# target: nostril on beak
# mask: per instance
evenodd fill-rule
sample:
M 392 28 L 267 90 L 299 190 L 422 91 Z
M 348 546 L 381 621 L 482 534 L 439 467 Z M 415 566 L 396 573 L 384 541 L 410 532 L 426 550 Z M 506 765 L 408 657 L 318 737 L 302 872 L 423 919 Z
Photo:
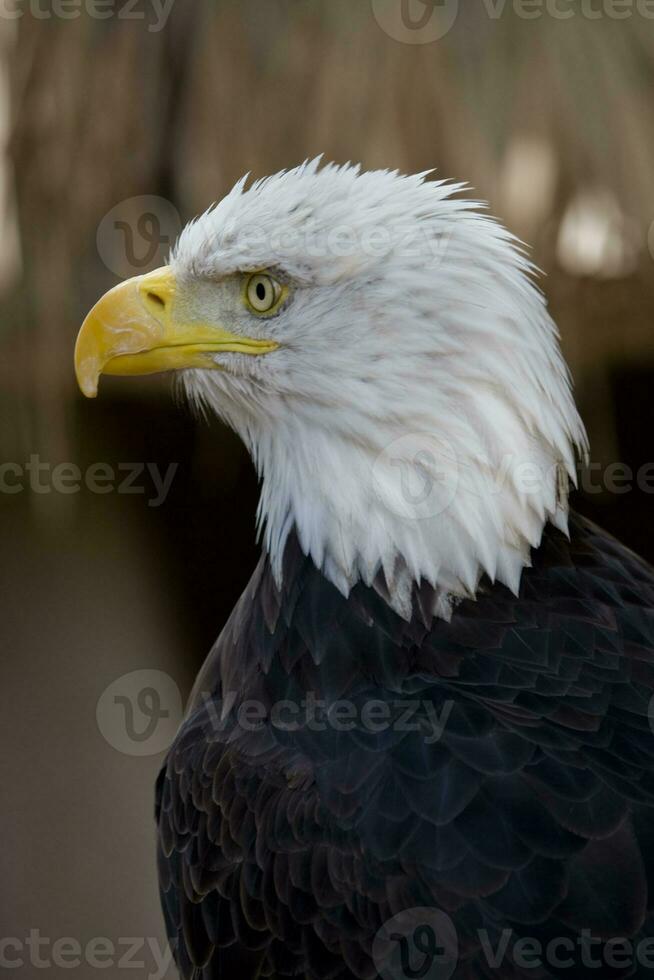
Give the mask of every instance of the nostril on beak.
M 175 278 L 167 266 L 141 276 L 135 280 L 140 300 L 152 317 L 161 323 L 171 315 L 171 309 L 174 303 L 176 288 Z
M 146 301 L 161 311 L 165 309 L 166 305 L 166 301 L 159 294 L 152 290 L 148 290 L 145 294 Z

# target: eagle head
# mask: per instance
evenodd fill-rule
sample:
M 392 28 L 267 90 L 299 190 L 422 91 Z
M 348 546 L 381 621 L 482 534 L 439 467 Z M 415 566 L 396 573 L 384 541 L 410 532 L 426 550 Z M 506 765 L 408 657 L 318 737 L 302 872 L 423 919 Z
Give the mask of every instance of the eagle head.
M 484 575 L 514 590 L 548 519 L 566 529 L 568 480 L 574 480 L 576 452 L 586 450 L 586 436 L 572 398 L 569 376 L 559 349 L 557 331 L 533 278 L 533 269 L 518 242 L 475 202 L 461 198 L 462 185 L 386 171 L 363 172 L 356 166 L 322 165 L 316 160 L 248 185 L 244 177 L 223 200 L 184 228 L 165 267 L 119 284 L 100 299 L 85 319 L 75 349 L 76 374 L 84 395 L 95 396 L 100 374 L 130 375 L 174 370 L 191 403 L 218 414 L 243 438 L 262 480 L 259 522 L 275 574 L 281 579 L 284 546 L 291 530 L 319 569 L 345 594 L 359 581 L 378 586 L 401 616 L 410 617 L 415 582 L 433 586 L 434 614 L 448 616 L 456 599 L 474 595 Z

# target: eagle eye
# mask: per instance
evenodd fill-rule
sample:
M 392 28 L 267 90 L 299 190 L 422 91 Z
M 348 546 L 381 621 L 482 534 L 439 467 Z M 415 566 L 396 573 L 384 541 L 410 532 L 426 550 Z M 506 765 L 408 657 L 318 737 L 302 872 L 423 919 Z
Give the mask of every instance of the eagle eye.
M 268 273 L 256 273 L 249 276 L 245 281 L 244 298 L 246 304 L 250 311 L 258 315 L 270 315 L 277 311 L 287 294 L 287 287 L 280 283 Z

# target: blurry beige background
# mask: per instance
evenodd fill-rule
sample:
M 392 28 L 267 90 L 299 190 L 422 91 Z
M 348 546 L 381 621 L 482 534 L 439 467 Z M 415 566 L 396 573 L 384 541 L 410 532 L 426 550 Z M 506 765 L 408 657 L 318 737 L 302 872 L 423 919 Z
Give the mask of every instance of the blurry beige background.
M 22 978 L 71 975 L 108 977 L 162 975 L 150 945 L 163 941 L 155 879 L 152 813 L 153 783 L 163 756 L 159 742 L 147 738 L 150 722 L 174 727 L 179 707 L 169 689 L 157 689 L 158 671 L 172 677 L 182 697 L 254 565 L 256 484 L 249 462 L 235 438 L 217 423 L 198 422 L 173 398 L 167 378 L 105 379 L 97 402 L 84 402 L 73 383 L 72 348 L 84 311 L 121 276 L 159 265 L 179 225 L 221 196 L 247 170 L 257 177 L 320 153 L 331 159 L 413 171 L 436 167 L 440 175 L 466 180 L 515 233 L 531 244 L 575 379 L 598 473 L 576 505 L 653 559 L 652 495 L 641 487 L 619 494 L 602 491 L 602 468 L 621 461 L 635 473 L 652 460 L 654 361 L 654 34 L 651 4 L 616 5 L 607 0 L 542 5 L 539 17 L 516 2 L 389 0 L 173 0 L 166 19 L 154 0 L 144 0 L 126 14 L 123 0 L 96 8 L 91 1 L 1 0 L 0 9 L 0 465 L 5 465 L 0 503 L 0 616 L 3 664 L 1 967 Z M 143 492 L 55 491 L 51 470 L 64 462 L 84 473 L 100 462 L 116 473 L 133 463 L 175 467 L 170 491 L 158 507 L 148 470 L 135 480 Z M 110 947 L 86 946 L 105 937 Z

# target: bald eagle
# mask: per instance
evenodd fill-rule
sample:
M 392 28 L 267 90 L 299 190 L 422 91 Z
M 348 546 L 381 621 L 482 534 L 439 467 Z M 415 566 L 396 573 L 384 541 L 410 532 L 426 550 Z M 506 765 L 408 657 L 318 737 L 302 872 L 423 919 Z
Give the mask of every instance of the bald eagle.
M 115 286 L 87 315 L 76 343 L 76 373 L 84 395 L 95 397 L 100 374 L 129 375 L 174 370 L 192 403 L 217 414 L 242 437 L 260 475 L 261 560 L 197 678 L 182 726 L 168 753 L 155 790 L 160 890 L 169 940 L 183 979 L 295 977 L 317 980 L 424 977 L 497 978 L 639 976 L 653 963 L 654 739 L 650 722 L 654 636 L 654 573 L 644 562 L 595 526 L 568 510 L 568 490 L 587 445 L 554 326 L 520 243 L 449 182 L 312 162 L 254 183 L 239 182 L 222 201 L 184 229 L 165 267 Z

